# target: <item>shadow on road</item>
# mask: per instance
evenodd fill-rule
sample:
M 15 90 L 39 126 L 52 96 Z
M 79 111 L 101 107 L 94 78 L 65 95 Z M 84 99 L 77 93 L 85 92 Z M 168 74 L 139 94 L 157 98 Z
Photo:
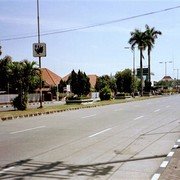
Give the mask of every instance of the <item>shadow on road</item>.
M 34 161 L 33 159 L 28 159 L 20 161 L 15 162 L 4 166 L 0 172 L 0 179 L 5 179 L 22 180 L 26 178 L 35 178 L 42 179 L 40 178 L 53 179 L 69 179 L 73 177 L 83 177 L 81 176 L 92 178 L 97 178 L 97 177 L 101 178 L 111 173 L 112 173 L 114 167 L 113 164 L 119 163 L 119 164 L 127 162 L 144 160 L 151 159 L 162 158 L 168 156 L 165 154 L 162 155 L 148 156 L 147 157 L 133 158 L 132 157 L 128 159 L 106 162 L 98 163 L 83 165 L 79 165 L 67 164 L 61 161 L 51 162 Z
M 113 166 L 105 165 L 99 166 L 101 165 L 76 165 L 66 164 L 60 161 L 52 162 L 53 163 L 45 162 L 34 161 L 31 159 L 26 159 L 28 160 L 19 161 L 8 165 L 4 167 L 0 174 L 0 179 L 5 179 L 22 180 L 26 178 L 30 178 L 34 177 L 39 179 L 43 178 L 50 179 L 69 179 L 75 176 L 96 177 L 102 176 L 106 175 L 112 171 Z M 14 168 L 12 170 L 12 167 L 16 167 Z M 9 168 L 11 170 L 6 170 Z

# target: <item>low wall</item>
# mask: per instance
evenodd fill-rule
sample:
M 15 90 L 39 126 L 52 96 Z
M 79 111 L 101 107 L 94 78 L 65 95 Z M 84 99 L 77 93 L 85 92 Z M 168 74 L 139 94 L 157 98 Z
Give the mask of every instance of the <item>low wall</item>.
M 13 99 L 19 95 L 15 94 L 1 94 L 0 97 L 0 104 L 8 104 L 12 103 Z M 29 94 L 28 97 L 28 102 L 39 102 L 40 98 L 40 94 L 36 93 L 32 94 Z

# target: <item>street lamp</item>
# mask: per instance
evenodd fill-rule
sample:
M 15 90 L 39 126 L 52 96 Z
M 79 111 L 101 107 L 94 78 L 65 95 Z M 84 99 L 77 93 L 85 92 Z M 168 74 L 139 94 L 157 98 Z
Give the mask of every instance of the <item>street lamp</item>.
M 135 90 L 135 47 L 131 48 L 132 47 L 123 47 L 126 49 L 131 49 L 131 51 L 133 55 L 133 96 L 134 98 Z
M 178 90 L 178 81 L 179 73 L 179 69 L 172 69 L 177 71 L 177 73 L 176 86 L 177 92 Z
M 39 62 L 40 76 L 40 107 L 38 108 L 42 108 L 43 107 L 42 104 L 42 79 L 41 64 L 41 56 L 39 56 Z M 38 43 L 40 43 L 40 25 L 39 10 L 39 0 L 37 0 L 37 22 L 38 36 Z
M 167 76 L 167 63 L 172 63 L 172 61 L 162 61 L 158 63 L 164 64 L 163 63 L 165 64 L 165 76 Z

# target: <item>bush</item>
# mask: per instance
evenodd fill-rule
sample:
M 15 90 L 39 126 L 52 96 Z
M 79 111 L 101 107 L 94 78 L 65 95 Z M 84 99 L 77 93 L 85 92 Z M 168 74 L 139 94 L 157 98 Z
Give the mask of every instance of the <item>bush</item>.
M 107 87 L 105 87 L 101 90 L 99 95 L 101 100 L 110 100 L 111 96 L 111 89 L 110 88 L 106 86 Z
M 19 95 L 15 98 L 14 97 L 13 104 L 14 108 L 17 108 L 19 110 L 26 110 L 27 108 L 27 95 L 21 95 L 23 96 Z

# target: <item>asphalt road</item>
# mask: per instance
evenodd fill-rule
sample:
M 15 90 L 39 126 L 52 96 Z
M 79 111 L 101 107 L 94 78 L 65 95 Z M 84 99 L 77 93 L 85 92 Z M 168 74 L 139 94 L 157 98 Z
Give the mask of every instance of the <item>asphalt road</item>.
M 65 112 L 54 114 L 15 120 L 0 122 L 0 179 L 14 179 L 18 180 L 25 179 L 108 179 L 114 180 L 125 179 L 150 179 L 159 167 L 163 160 L 179 137 L 180 131 L 180 113 L 179 109 L 180 105 L 180 95 L 173 95 L 154 99 L 106 106 Z

